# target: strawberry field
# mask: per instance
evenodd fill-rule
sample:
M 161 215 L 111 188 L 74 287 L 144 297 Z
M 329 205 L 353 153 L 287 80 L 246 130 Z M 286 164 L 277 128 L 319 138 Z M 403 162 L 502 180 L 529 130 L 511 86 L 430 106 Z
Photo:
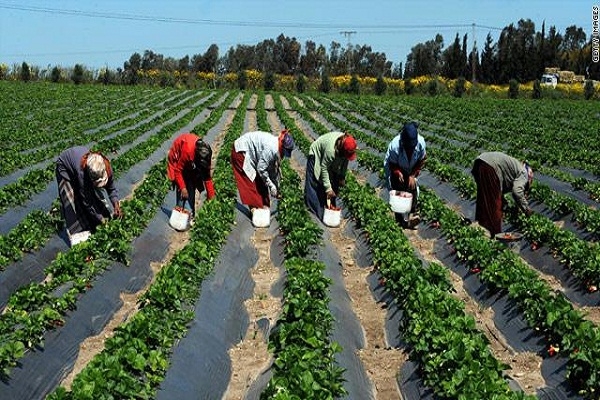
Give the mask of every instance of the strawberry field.
M 568 100 L 520 100 L 406 96 L 388 97 L 225 90 L 183 90 L 168 88 L 39 84 L 0 81 L 0 373 L 0 399 L 267 399 L 477 399 L 598 399 L 600 388 L 600 247 L 600 115 L 596 102 Z M 70 249 L 61 220 L 53 163 L 62 149 L 84 144 L 107 155 L 112 160 L 125 218 L 102 225 L 88 241 Z M 478 153 L 497 149 L 530 162 L 536 172 L 530 199 L 535 213 L 530 218 L 507 210 L 503 227 L 523 234 L 523 239 L 509 245 L 491 239 L 472 221 L 476 188 L 469 170 Z M 282 165 L 282 198 L 273 204 L 270 228 L 253 229 L 247 209 L 240 204 L 229 159 L 233 140 L 248 130 L 278 131 L 288 128 L 298 147 Z M 344 220 L 340 228 L 326 228 L 307 211 L 303 198 L 306 156 L 312 139 L 332 130 L 352 132 L 360 145 L 357 160 L 352 162 L 341 197 Z M 217 197 L 211 201 L 200 200 L 194 226 L 187 232 L 174 232 L 167 223 L 176 198 L 166 177 L 166 154 L 176 135 L 192 130 L 213 146 L 213 176 Z M 395 223 L 381 179 L 383 159 L 387 145 L 406 121 L 417 121 L 427 144 L 428 161 L 420 178 L 422 223 L 414 230 L 403 230 Z

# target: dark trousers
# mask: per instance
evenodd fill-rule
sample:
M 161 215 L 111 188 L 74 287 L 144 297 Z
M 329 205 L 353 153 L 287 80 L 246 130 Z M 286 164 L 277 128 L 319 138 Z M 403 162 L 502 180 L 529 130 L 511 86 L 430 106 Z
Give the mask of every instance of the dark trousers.
M 308 157 L 306 166 L 305 187 L 305 202 L 309 209 L 321 220 L 323 219 L 324 211 L 327 204 L 327 197 L 324 185 L 315 177 L 314 172 L 315 159 L 314 154 Z M 337 194 L 339 189 L 339 176 L 330 175 L 331 183 L 333 191 Z M 332 206 L 335 206 L 335 199 L 332 199 Z
M 502 196 L 500 182 L 493 167 L 481 160 L 477 159 L 474 163 L 472 173 L 477 186 L 477 193 L 475 218 L 481 226 L 487 229 L 493 237 L 497 233 L 502 232 Z
M 66 228 L 70 234 L 79 233 L 85 231 L 95 231 L 99 223 L 98 221 L 87 213 L 82 201 L 75 193 L 75 191 L 70 181 L 58 175 L 57 180 L 59 196 L 61 203 L 61 212 L 66 224 Z M 98 210 L 104 218 L 110 218 L 112 214 L 112 206 L 108 200 L 104 189 L 96 189 L 91 191 L 88 201 L 92 201 L 94 209 Z
M 200 194 L 204 189 L 204 185 L 202 180 L 197 172 L 193 170 L 183 170 L 182 174 L 184 180 L 185 186 L 188 192 L 188 202 L 192 216 L 195 216 L 195 203 L 196 189 Z M 175 187 L 176 191 L 176 202 L 178 206 L 183 204 L 181 197 L 181 191 L 175 183 L 173 183 Z

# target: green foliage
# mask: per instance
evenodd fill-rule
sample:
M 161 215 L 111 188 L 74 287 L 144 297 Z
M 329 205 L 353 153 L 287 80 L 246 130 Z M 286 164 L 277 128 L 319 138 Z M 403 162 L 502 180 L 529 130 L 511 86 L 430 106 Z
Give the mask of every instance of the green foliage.
M 358 79 L 357 75 L 352 75 L 349 86 L 348 91 L 349 93 L 358 95 L 359 93 L 360 95 L 360 83 Z
M 584 96 L 586 100 L 589 100 L 593 98 L 595 90 L 593 81 L 591 80 L 586 80 L 584 86 Z
M 427 83 L 425 89 L 428 95 L 432 96 L 436 96 L 440 94 L 441 94 L 443 85 L 441 84 L 437 78 L 434 78 Z
M 410 95 L 414 93 L 416 88 L 415 87 L 410 78 L 406 78 L 408 79 L 404 79 L 404 88 L 405 94 Z
M 241 90 L 245 90 L 247 87 L 248 82 L 247 77 L 247 73 L 243 69 L 238 72 L 237 79 L 238 88 Z
M 23 82 L 27 82 L 31 80 L 31 69 L 29 65 L 25 62 L 23 62 L 21 66 L 21 79 Z
M 60 78 L 61 71 L 60 70 L 56 65 L 52 70 L 51 73 L 51 81 L 55 83 L 59 82 Z
M 266 91 L 270 91 L 274 90 L 275 86 L 275 74 L 271 71 L 270 70 L 265 73 L 264 80 L 264 90 Z
M 382 75 L 379 75 L 375 84 L 374 91 L 376 95 L 381 95 L 385 94 L 387 87 Z
M 76 84 L 80 84 L 83 82 L 84 78 L 84 69 L 82 65 L 77 63 L 74 67 L 73 72 L 71 77 L 72 81 Z
M 329 75 L 326 71 L 323 71 L 322 75 L 321 76 L 321 81 L 319 87 L 319 91 L 323 93 L 329 93 L 331 90 L 331 83 Z
M 539 99 L 542 97 L 541 84 L 539 79 L 536 79 L 533 84 L 532 98 L 535 99 Z
M 304 93 L 306 89 L 306 79 L 304 75 L 303 74 L 299 74 L 296 81 L 296 91 L 299 93 Z
M 519 83 L 516 79 L 512 79 L 509 81 L 509 85 L 508 96 L 511 99 L 515 99 L 518 97 L 519 91 Z
M 466 80 L 465 78 L 461 76 L 461 77 L 457 78 L 454 89 L 453 94 L 454 97 L 459 98 L 463 96 L 463 95 L 466 91 Z

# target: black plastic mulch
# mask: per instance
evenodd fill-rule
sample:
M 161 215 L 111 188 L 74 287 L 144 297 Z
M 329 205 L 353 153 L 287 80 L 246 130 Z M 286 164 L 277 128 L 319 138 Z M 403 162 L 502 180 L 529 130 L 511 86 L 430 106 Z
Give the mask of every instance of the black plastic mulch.
M 250 271 L 258 259 L 258 253 L 250 240 L 254 233 L 254 228 L 249 219 L 238 210 L 236 214 L 236 225 L 229 235 L 225 244 L 222 248 L 212 274 L 203 281 L 200 296 L 195 306 L 195 317 L 185 336 L 174 349 L 169 369 L 157 393 L 157 399 L 177 399 L 222 398 L 226 391 L 231 377 L 231 361 L 227 351 L 243 339 L 249 324 L 249 318 L 244 306 L 244 301 L 252 297 L 254 286 Z M 270 230 L 278 229 L 276 224 L 271 224 Z
M 146 230 L 134 243 L 131 265 L 127 267 L 119 263 L 115 263 L 100 277 L 93 283 L 93 287 L 83 294 L 78 301 L 76 310 L 66 316 L 64 326 L 46 333 L 43 348 L 28 352 L 19 362 L 19 366 L 11 371 L 10 378 L 0 384 L 0 398 L 15 400 L 42 399 L 57 387 L 60 382 L 73 368 L 80 345 L 86 338 L 99 334 L 122 304 L 120 297 L 121 292 L 133 293 L 143 288 L 152 276 L 150 262 L 159 261 L 165 256 L 172 231 L 168 226 L 168 217 L 159 211 Z

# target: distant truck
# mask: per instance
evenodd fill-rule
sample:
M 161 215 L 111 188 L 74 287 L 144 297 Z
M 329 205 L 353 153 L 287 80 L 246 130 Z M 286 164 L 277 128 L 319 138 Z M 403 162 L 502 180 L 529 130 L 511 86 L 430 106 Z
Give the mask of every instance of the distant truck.
M 561 70 L 555 67 L 547 67 L 544 71 L 541 81 L 542 85 L 555 87 L 559 83 L 571 84 L 574 83 L 583 83 L 585 80 L 585 76 L 581 75 L 575 75 L 574 71 Z
M 553 88 L 555 88 L 558 82 L 558 78 L 556 75 L 552 74 L 543 74 L 540 83 L 543 86 L 550 86 Z

